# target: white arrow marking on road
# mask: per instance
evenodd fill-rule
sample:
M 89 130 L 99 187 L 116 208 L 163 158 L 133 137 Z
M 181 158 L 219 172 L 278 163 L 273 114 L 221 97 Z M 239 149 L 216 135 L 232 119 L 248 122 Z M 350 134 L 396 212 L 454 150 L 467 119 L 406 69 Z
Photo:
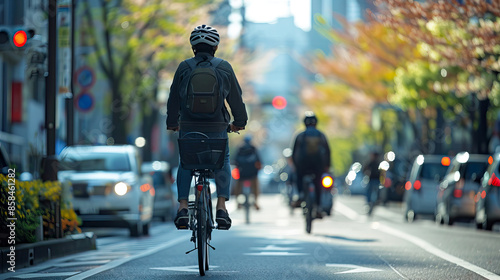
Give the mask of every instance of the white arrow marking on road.
M 300 250 L 303 248 L 285 247 L 280 247 L 273 245 L 269 245 L 265 247 L 253 247 L 249 249 L 253 250 L 268 251 L 283 251 L 296 250 Z
M 333 267 L 346 268 L 350 268 L 351 270 L 340 272 L 334 273 L 336 274 L 340 274 L 355 273 L 370 272 L 381 271 L 383 270 L 359 266 L 358 265 L 346 264 L 326 264 L 327 267 Z
M 294 256 L 309 255 L 309 253 L 298 253 L 280 252 L 260 252 L 258 253 L 245 253 L 245 255 L 260 256 Z
M 171 267 L 167 267 L 151 268 L 149 269 L 160 270 L 170 271 L 189 272 L 199 272 L 199 268 L 197 265 L 194 265 L 190 266 L 185 266 Z M 218 268 L 218 266 L 210 266 L 210 268 Z

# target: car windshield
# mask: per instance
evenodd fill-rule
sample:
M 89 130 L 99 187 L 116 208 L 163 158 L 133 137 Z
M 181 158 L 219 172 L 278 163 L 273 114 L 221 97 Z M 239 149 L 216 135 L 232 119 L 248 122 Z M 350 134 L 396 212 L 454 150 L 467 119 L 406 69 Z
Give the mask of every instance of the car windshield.
M 446 172 L 449 166 L 445 166 L 440 163 L 424 163 L 421 167 L 420 177 L 423 179 L 432 179 L 439 178 L 443 177 Z
M 131 166 L 127 154 L 115 153 L 91 153 L 73 152 L 75 153 L 70 152 L 61 159 L 60 170 L 88 171 L 131 171 Z
M 488 166 L 488 164 L 487 163 L 479 162 L 469 162 L 466 167 L 465 174 L 465 179 L 468 180 L 473 180 L 477 178 L 481 178 L 486 170 Z

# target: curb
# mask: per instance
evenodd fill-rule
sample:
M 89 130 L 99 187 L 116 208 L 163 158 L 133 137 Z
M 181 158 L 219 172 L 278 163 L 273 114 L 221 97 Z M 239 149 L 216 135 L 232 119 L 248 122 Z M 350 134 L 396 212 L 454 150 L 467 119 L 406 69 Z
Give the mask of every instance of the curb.
M 14 260 L 15 264 L 15 270 L 36 265 L 51 259 L 65 256 L 89 250 L 96 250 L 96 237 L 93 232 L 92 232 L 70 235 L 63 238 L 26 244 L 23 244 L 15 246 L 15 256 Z M 2 247 L 0 250 L 0 273 L 9 272 L 9 268 L 13 266 L 8 262 L 12 259 L 7 254 L 11 253 L 10 247 Z

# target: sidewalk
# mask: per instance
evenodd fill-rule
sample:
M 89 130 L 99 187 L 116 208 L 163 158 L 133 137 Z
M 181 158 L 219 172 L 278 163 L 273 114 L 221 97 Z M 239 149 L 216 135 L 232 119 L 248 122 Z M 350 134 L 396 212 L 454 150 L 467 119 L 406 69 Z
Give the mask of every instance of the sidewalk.
M 15 270 L 39 264 L 45 261 L 89 250 L 96 250 L 96 236 L 91 232 L 90 232 L 80 234 L 70 235 L 63 238 L 26 244 L 16 245 L 14 253 Z M 9 272 L 9 269 L 12 265 L 8 262 L 12 260 L 12 255 L 10 248 L 2 247 L 0 250 L 0 272 L 2 273 Z

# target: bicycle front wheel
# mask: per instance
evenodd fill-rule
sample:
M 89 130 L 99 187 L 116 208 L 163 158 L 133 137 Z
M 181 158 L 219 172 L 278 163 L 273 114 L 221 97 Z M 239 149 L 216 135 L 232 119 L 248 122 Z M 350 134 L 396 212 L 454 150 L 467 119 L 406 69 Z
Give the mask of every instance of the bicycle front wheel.
M 207 265 L 207 249 L 208 245 L 207 244 L 207 229 L 208 225 L 207 214 L 207 204 L 206 197 L 204 194 L 205 189 L 199 194 L 197 217 L 197 239 L 199 271 L 201 276 L 204 276 Z

